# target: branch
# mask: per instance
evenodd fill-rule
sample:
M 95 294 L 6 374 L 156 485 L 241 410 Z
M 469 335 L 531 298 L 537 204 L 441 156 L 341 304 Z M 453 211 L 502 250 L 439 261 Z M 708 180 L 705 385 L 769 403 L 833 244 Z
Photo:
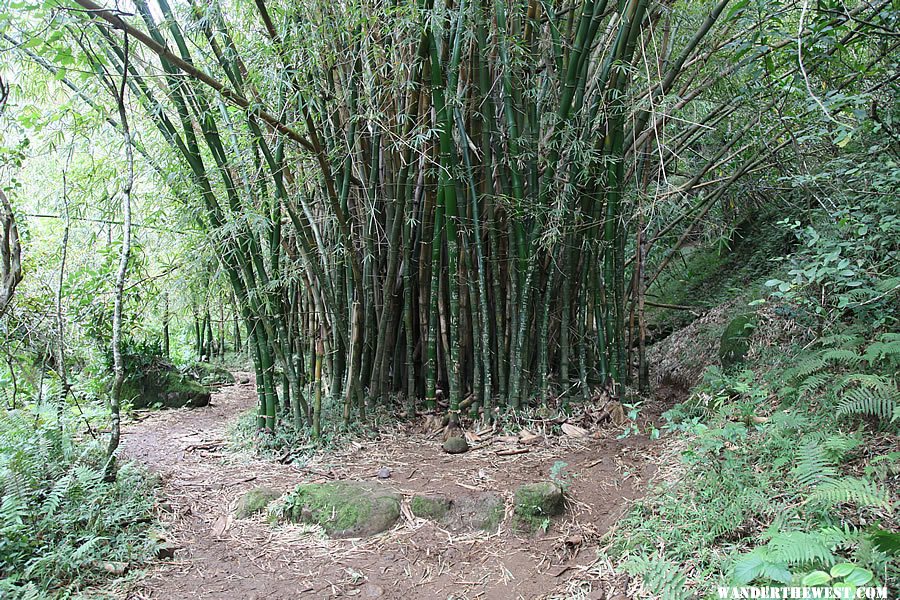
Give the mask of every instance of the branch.
M 88 0 L 73 0 L 79 5 L 110 24 L 113 28 L 121 31 L 137 40 L 160 58 L 165 60 L 187 75 L 205 84 L 220 93 L 226 100 L 239 107 L 249 111 L 274 128 L 309 151 L 315 151 L 313 144 L 297 131 L 285 124 L 276 116 L 257 106 L 253 106 L 244 96 L 229 88 L 213 77 L 184 60 L 153 39 L 147 34 L 124 21 L 115 11 L 103 8 Z
M 2 316 L 8 307 L 15 289 L 22 279 L 21 258 L 21 247 L 16 223 L 12 208 L 4 192 L 0 189 L 0 316 Z

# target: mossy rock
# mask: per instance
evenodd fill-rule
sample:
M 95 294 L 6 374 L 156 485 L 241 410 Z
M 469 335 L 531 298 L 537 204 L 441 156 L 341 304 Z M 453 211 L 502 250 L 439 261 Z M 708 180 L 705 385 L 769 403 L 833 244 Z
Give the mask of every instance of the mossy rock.
M 448 528 L 454 531 L 481 530 L 488 532 L 496 532 L 505 514 L 505 503 L 503 498 L 498 494 L 491 492 L 485 492 L 466 496 L 454 500 L 450 513 L 445 521 Z
M 265 487 L 256 487 L 243 494 L 238 500 L 234 512 L 236 518 L 243 519 L 260 512 L 268 506 L 273 501 L 281 496 L 280 492 L 271 488 Z
M 447 497 L 436 495 L 415 495 L 410 502 L 410 509 L 415 517 L 437 521 L 442 519 L 446 516 L 450 509 L 452 501 Z
M 400 514 L 400 495 L 393 491 L 375 484 L 356 482 L 331 482 L 322 484 L 302 484 L 289 494 L 284 503 L 284 517 L 293 522 L 320 524 L 330 537 L 337 538 L 365 537 L 386 531 L 396 522 Z
M 501 495 L 491 492 L 472 493 L 453 498 L 439 494 L 417 495 L 412 498 L 410 505 L 411 510 L 415 516 L 437 522 L 447 529 L 457 532 L 480 530 L 493 532 L 497 530 L 505 513 L 505 504 Z
M 201 385 L 213 387 L 227 385 L 232 385 L 236 382 L 234 376 L 226 369 L 220 366 L 211 364 L 207 362 L 199 361 L 184 369 L 183 373 L 198 381 Z
M 455 436 L 447 439 L 443 445 L 443 451 L 450 454 L 459 454 L 464 453 L 469 450 L 469 445 L 465 438 L 461 436 Z
M 724 331 L 720 340 L 719 357 L 723 367 L 728 368 L 743 361 L 750 347 L 750 337 L 756 326 L 756 316 L 752 314 L 744 314 L 736 317 L 729 322 Z
M 210 403 L 211 390 L 190 377 L 171 368 L 160 367 L 156 369 L 149 369 L 138 375 L 130 377 L 123 383 L 122 398 L 131 401 L 134 408 L 145 408 L 157 406 L 168 408 L 179 408 L 187 406 L 193 408 L 206 406 Z
M 545 527 L 551 517 L 561 514 L 564 509 L 564 499 L 563 490 L 553 482 L 538 482 L 521 485 L 516 491 L 514 497 L 514 513 L 519 524 L 530 530 Z

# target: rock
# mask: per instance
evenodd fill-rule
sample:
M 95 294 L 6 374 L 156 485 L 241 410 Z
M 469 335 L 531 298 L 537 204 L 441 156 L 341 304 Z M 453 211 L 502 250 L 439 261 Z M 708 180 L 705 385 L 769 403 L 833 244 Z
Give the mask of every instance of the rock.
M 378 471 L 376 475 L 378 479 L 387 479 L 391 477 L 391 471 L 389 468 L 383 467 L 378 470 Z
M 328 535 L 334 538 L 366 537 L 388 530 L 400 516 L 400 494 L 374 483 L 355 482 L 349 481 L 318 484 L 301 484 L 285 498 L 283 511 L 284 517 L 293 522 L 315 523 L 323 527 Z
M 199 361 L 181 370 L 182 373 L 198 381 L 201 385 L 215 387 L 226 385 L 231 385 L 235 383 L 235 378 L 228 370 L 220 366 L 211 364 L 207 362 Z
M 128 567 L 128 563 L 122 562 L 106 562 L 102 563 L 101 568 L 107 573 L 113 576 L 121 576 L 127 571 Z
M 505 504 L 503 498 L 498 494 L 491 492 L 480 492 L 453 498 L 441 494 L 419 495 L 414 496 L 410 503 L 410 508 L 413 514 L 417 517 L 439 522 L 441 526 L 456 532 L 479 530 L 490 531 L 496 531 L 505 513 Z
M 514 497 L 514 513 L 520 523 L 533 530 L 545 526 L 550 517 L 563 513 L 564 507 L 563 490 L 553 482 L 538 482 L 521 485 L 516 491 Z
M 123 383 L 122 392 L 122 398 L 131 402 L 133 407 L 137 409 L 159 406 L 168 408 L 195 407 L 207 406 L 210 402 L 211 392 L 209 388 L 202 385 L 188 375 L 180 373 L 171 366 L 162 364 L 155 364 L 136 375 L 132 375 Z
M 250 382 L 250 378 L 245 376 L 240 378 L 239 383 L 243 385 L 244 384 L 249 384 Z
M 273 501 L 281 496 L 280 492 L 271 488 L 265 487 L 257 487 L 245 493 L 238 499 L 234 512 L 236 518 L 243 519 L 262 511 Z
M 381 587 L 368 582 L 364 584 L 359 588 L 360 597 L 364 598 L 380 598 L 384 596 L 384 591 Z
M 728 368 L 743 361 L 750 347 L 749 339 L 756 326 L 756 316 L 751 314 L 743 314 L 732 319 L 726 327 L 720 339 L 719 357 L 723 367 Z
M 415 517 L 432 520 L 439 521 L 445 517 L 450 510 L 451 500 L 445 496 L 437 495 L 415 495 L 410 502 L 410 509 Z
M 498 494 L 491 492 L 480 492 L 462 496 L 453 500 L 450 512 L 443 521 L 445 527 L 451 530 L 460 532 L 464 531 L 481 530 L 489 532 L 496 532 L 505 514 L 505 503 L 503 498 Z
M 444 452 L 451 454 L 458 454 L 465 453 L 469 448 L 468 443 L 464 437 L 458 436 L 448 438 L 444 443 L 443 448 Z

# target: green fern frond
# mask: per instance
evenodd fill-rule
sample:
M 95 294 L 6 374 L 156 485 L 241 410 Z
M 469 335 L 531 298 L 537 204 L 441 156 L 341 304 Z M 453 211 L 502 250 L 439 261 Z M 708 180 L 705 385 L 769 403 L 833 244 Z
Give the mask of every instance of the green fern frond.
M 824 447 L 814 440 L 801 445 L 797 453 L 795 466 L 792 472 L 799 484 L 805 486 L 814 486 L 837 477 L 837 471 L 833 459 L 829 457 Z
M 853 350 L 840 348 L 836 348 L 823 351 L 820 357 L 829 364 L 851 367 L 855 366 L 861 362 L 863 357 Z
M 900 361 L 900 340 L 896 340 L 884 341 L 884 336 L 882 336 L 882 341 L 876 341 L 869 345 L 864 353 L 863 357 L 871 366 L 886 359 L 892 362 Z
M 844 477 L 836 480 L 825 481 L 816 487 L 810 497 L 813 502 L 831 505 L 840 504 L 851 504 L 862 507 L 890 508 L 891 504 L 889 494 L 872 481 L 853 477 Z
M 56 513 L 62 504 L 65 497 L 68 493 L 74 477 L 69 473 L 57 481 L 43 502 L 41 509 L 44 518 L 52 518 Z
M 855 435 L 838 434 L 827 437 L 822 444 L 828 455 L 837 463 L 842 462 L 846 454 L 857 447 L 862 443 L 861 439 Z
M 841 378 L 837 385 L 837 390 L 842 391 L 855 385 L 861 386 L 873 389 L 890 389 L 895 385 L 886 377 L 880 375 L 867 373 L 851 373 Z
M 18 477 L 13 474 L 7 478 L 2 501 L 0 501 L 0 534 L 4 534 L 8 531 L 12 531 L 22 527 L 29 513 L 29 508 L 27 498 L 27 491 L 21 477 Z
M 831 565 L 835 563 L 836 559 L 828 542 L 819 535 L 796 531 L 775 534 L 768 544 L 772 556 L 791 565 L 799 565 L 813 563 Z
M 840 333 L 821 337 L 818 341 L 823 347 L 840 348 L 855 348 L 860 346 L 864 341 L 861 336 L 850 333 Z
M 893 420 L 895 412 L 900 404 L 900 393 L 894 390 L 859 387 L 845 392 L 842 397 L 837 408 L 837 414 L 841 416 L 858 415 L 866 415 L 875 417 L 881 421 L 888 422 Z
M 627 572 L 633 575 L 639 575 L 642 579 L 644 588 L 652 594 L 662 600 L 687 600 L 694 597 L 685 587 L 686 581 L 682 566 L 669 561 L 656 558 L 639 557 L 635 556 L 629 559 L 624 566 Z
M 843 548 L 847 548 L 859 544 L 864 537 L 861 532 L 848 523 L 844 523 L 843 527 L 837 526 L 827 526 L 820 530 L 818 534 L 830 547 Z
M 807 395 L 823 388 L 833 380 L 833 375 L 829 373 L 817 373 L 806 377 L 800 385 L 798 391 L 801 397 Z
M 811 375 L 818 372 L 827 366 L 827 361 L 818 354 L 814 354 L 802 359 L 792 370 L 792 375 L 794 380 L 798 381 L 802 380 Z

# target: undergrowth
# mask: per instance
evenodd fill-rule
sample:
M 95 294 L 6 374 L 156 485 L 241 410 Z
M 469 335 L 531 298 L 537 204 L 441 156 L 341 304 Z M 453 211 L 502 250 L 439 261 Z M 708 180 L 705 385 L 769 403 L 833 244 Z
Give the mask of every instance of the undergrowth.
M 900 583 L 900 520 L 897 515 L 900 480 L 900 395 L 897 376 L 900 369 L 900 297 L 900 221 L 895 204 L 886 203 L 876 194 L 871 197 L 833 198 L 835 207 L 802 212 L 777 224 L 797 240 L 788 256 L 770 258 L 778 267 L 764 286 L 771 291 L 749 305 L 769 305 L 769 318 L 750 334 L 751 353 L 729 369 L 709 365 L 689 399 L 664 414 L 671 456 L 661 464 L 657 486 L 635 504 L 612 534 L 608 554 L 618 571 L 633 577 L 631 593 L 648 598 L 716 598 L 719 586 L 887 586 L 890 597 L 896 597 Z M 869 169 L 850 169 L 841 176 L 861 187 L 896 189 L 900 171 L 893 162 L 882 160 Z M 696 352 L 689 343 L 677 360 L 689 361 Z M 713 264 L 698 281 L 706 281 L 722 269 Z
M 900 360 L 900 335 L 885 332 L 867 340 L 852 330 L 820 339 L 815 347 L 798 350 L 791 367 L 766 369 L 769 362 L 762 358 L 756 366 L 729 373 L 711 366 L 689 400 L 665 414 L 668 430 L 685 438 L 679 475 L 662 484 L 632 508 L 615 537 L 610 551 L 624 572 L 640 577 L 647 596 L 666 598 L 714 597 L 717 585 L 797 585 L 838 565 L 852 565 L 858 582 L 870 574 L 870 585 L 896 586 L 900 576 L 896 558 L 899 547 L 896 489 L 900 489 L 900 458 L 896 436 L 900 419 L 900 398 L 895 377 Z
M 72 597 L 85 587 L 99 584 L 129 568 L 137 567 L 153 556 L 156 544 L 147 533 L 153 522 L 152 509 L 155 497 L 153 487 L 143 471 L 128 463 L 119 467 L 116 482 L 103 481 L 104 450 L 99 442 L 76 440 L 66 426 L 57 427 L 55 415 L 24 408 L 0 412 L 0 598 L 35 599 Z

